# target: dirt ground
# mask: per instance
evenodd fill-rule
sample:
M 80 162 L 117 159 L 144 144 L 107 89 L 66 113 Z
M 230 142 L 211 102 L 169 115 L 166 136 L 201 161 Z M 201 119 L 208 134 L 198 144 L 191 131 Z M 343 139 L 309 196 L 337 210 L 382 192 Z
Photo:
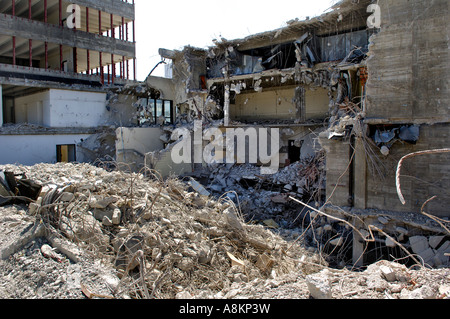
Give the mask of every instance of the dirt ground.
M 312 298 L 353 299 L 448 299 L 450 295 L 450 268 L 431 269 L 417 266 L 408 268 L 400 263 L 382 260 L 357 271 L 345 267 L 341 269 L 331 268 L 321 254 L 285 230 L 273 229 L 259 223 L 245 223 L 238 207 L 225 197 L 217 199 L 200 195 L 184 181 L 176 179 L 162 181 L 152 172 L 146 172 L 146 176 L 84 164 L 40 164 L 32 167 L 18 166 L 0 166 L 0 170 L 22 173 L 43 186 L 40 198 L 34 204 L 12 204 L 0 208 L 0 299 L 175 299 L 308 299 Z

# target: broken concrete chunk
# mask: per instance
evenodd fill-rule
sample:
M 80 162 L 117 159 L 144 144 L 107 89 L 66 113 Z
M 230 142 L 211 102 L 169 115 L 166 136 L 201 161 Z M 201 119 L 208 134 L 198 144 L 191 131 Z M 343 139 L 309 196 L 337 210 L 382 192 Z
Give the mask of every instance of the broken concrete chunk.
M 120 209 L 116 208 L 117 209 L 114 209 L 112 216 L 112 223 L 115 225 L 119 225 L 120 223 L 122 214 Z
M 431 265 L 433 264 L 432 260 L 434 257 L 436 253 L 435 252 L 432 248 L 427 248 L 426 250 L 422 251 L 419 253 L 418 254 L 423 260 L 426 263 Z
M 381 273 L 383 278 L 385 278 L 388 282 L 392 282 L 396 280 L 396 275 L 392 268 L 391 268 L 387 266 L 381 265 L 380 268 Z
M 330 241 L 330 244 L 334 246 L 341 246 L 344 242 L 344 238 L 342 237 L 338 237 L 340 238 L 337 238 L 333 240 Z
M 63 202 L 70 202 L 74 199 L 75 195 L 73 193 L 67 192 L 63 192 L 60 197 L 60 201 Z
M 110 219 L 106 216 L 104 216 L 102 220 L 102 225 L 105 226 L 113 226 L 113 224 L 111 220 L 112 219 Z
M 389 219 L 387 217 L 381 216 L 377 218 L 379 219 L 378 220 L 381 224 L 386 225 L 388 222 L 389 224 Z
M 444 236 L 430 236 L 429 239 L 429 246 L 434 249 L 436 249 L 444 238 L 446 237 Z
M 408 230 L 402 227 L 396 227 L 395 230 L 399 233 L 404 235 L 408 235 Z
M 231 208 L 227 208 L 224 212 L 227 222 L 230 228 L 234 230 L 239 232 L 244 230 L 242 223 L 239 220 L 235 213 Z
M 90 203 L 89 201 L 89 205 L 91 208 L 102 209 L 106 209 L 109 205 L 114 203 L 118 201 L 118 198 L 114 197 L 110 197 L 102 198 L 92 197 Z
M 38 213 L 39 210 L 41 206 L 35 203 L 30 203 L 29 206 L 29 215 L 33 216 Z
M 396 246 L 396 244 L 390 237 L 386 237 L 385 243 L 387 247 L 391 247 L 392 248 Z
M 306 276 L 306 281 L 311 297 L 315 299 L 332 299 L 332 289 L 329 280 L 328 276 L 322 272 L 312 275 Z
M 419 254 L 423 251 L 427 250 L 429 247 L 427 238 L 423 236 L 414 236 L 409 238 L 410 244 L 412 249 L 414 253 Z
M 127 269 L 132 270 L 136 268 L 139 264 L 139 259 L 135 258 L 138 251 L 143 249 L 144 240 L 143 236 L 136 235 L 132 237 L 126 241 L 124 243 L 120 248 L 116 258 L 115 265 L 117 269 L 123 271 Z

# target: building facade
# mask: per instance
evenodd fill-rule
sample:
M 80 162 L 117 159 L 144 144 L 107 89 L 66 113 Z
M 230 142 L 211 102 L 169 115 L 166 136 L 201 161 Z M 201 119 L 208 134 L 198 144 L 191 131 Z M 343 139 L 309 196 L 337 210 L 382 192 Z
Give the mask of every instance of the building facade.
M 0 144 L 2 148 L 0 163 L 15 163 L 32 164 L 42 162 L 55 162 L 59 160 L 82 160 L 83 155 L 77 153 L 77 145 L 91 136 L 103 132 L 102 127 L 112 125 L 121 122 L 120 113 L 124 110 L 112 110 L 111 98 L 116 90 L 134 83 L 136 78 L 135 29 L 135 10 L 134 1 L 112 0 L 101 1 L 85 0 L 66 1 L 60 0 L 10 0 L 0 3 Z M 126 123 L 126 115 L 122 122 Z

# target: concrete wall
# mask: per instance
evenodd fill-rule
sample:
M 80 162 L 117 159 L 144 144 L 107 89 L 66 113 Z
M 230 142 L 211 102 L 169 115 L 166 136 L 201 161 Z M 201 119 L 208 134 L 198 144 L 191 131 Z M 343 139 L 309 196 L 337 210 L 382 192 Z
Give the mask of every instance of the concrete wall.
M 28 123 L 38 125 L 47 126 L 51 126 L 50 107 L 50 91 L 44 91 L 46 92 L 37 93 L 35 94 L 17 98 L 15 100 L 15 115 L 16 123 Z
M 110 122 L 110 115 L 106 108 L 106 93 L 100 93 L 52 89 L 47 91 L 23 97 L 17 98 L 15 104 L 16 123 L 28 123 L 58 128 L 77 127 L 94 127 L 106 125 Z
M 379 2 L 381 9 L 381 31 L 375 36 L 371 37 L 370 53 L 371 57 L 368 62 L 369 79 L 367 85 L 367 118 L 378 118 L 413 122 L 440 122 L 449 120 L 450 108 L 450 101 L 448 81 L 450 69 L 448 43 L 449 33 L 448 10 L 449 0 L 385 0 Z
M 83 92 L 64 90 L 50 90 L 51 107 L 50 116 L 50 127 L 94 127 L 107 124 L 108 122 L 108 113 L 106 107 L 106 94 L 104 93 Z
M 116 129 L 116 161 L 120 163 L 125 163 L 129 164 L 132 170 L 139 170 L 144 166 L 145 160 L 145 154 L 150 152 L 162 150 L 165 144 L 161 141 L 160 136 L 163 135 L 163 131 L 159 128 L 150 127 L 146 128 L 131 128 L 121 127 Z
M 12 164 L 19 163 L 23 165 L 33 165 L 39 163 L 55 163 L 57 160 L 57 145 L 76 144 L 80 143 L 81 139 L 85 139 L 90 136 L 82 134 L 78 135 L 0 135 L 0 164 Z M 83 160 L 81 154 L 77 154 L 77 161 L 82 162 Z
M 395 174 L 398 161 L 403 155 L 423 150 L 436 149 L 447 147 L 450 136 L 450 128 L 448 124 L 440 124 L 438 125 L 422 125 L 420 131 L 420 139 L 416 145 L 398 142 L 391 148 L 390 153 L 387 157 L 381 156 L 382 164 L 385 168 L 387 176 L 383 179 L 367 170 L 366 188 L 367 192 L 366 208 L 375 208 L 406 212 L 420 212 L 422 205 L 433 196 L 438 196 L 426 206 L 425 211 L 438 216 L 450 216 L 450 196 L 448 189 L 450 182 L 449 172 L 450 168 L 449 153 L 445 154 L 424 155 L 411 158 L 404 162 L 401 172 L 401 189 L 406 201 L 405 205 L 401 204 L 396 191 Z M 356 172 L 360 174 L 364 172 Z
M 287 89 L 273 89 L 261 92 L 244 93 L 236 95 L 236 103 L 230 105 L 230 116 L 232 120 L 295 120 L 297 117 L 297 110 L 295 102 L 295 88 L 289 88 Z M 308 88 L 305 90 L 306 119 L 323 119 L 328 111 L 329 99 L 327 89 L 319 88 L 313 90 Z
M 356 138 L 354 146 L 355 152 L 353 162 L 349 165 L 350 154 L 353 152 L 347 143 L 337 140 L 328 140 L 326 135 L 320 140 L 327 152 L 327 196 L 331 196 L 331 203 L 340 206 L 354 205 L 355 208 L 420 213 L 423 204 L 434 195 L 438 197 L 426 205 L 425 211 L 436 216 L 450 216 L 450 193 L 448 192 L 450 163 L 448 153 L 417 156 L 404 161 L 401 173 L 401 189 L 406 201 L 404 206 L 397 195 L 395 174 L 399 160 L 405 155 L 415 152 L 433 149 L 448 148 L 450 130 L 449 121 L 449 97 L 448 76 L 450 67 L 448 45 L 448 10 L 449 2 L 445 0 L 386 0 L 380 2 L 382 23 L 380 33 L 371 37 L 370 57 L 367 63 L 369 74 L 367 85 L 366 115 L 365 122 L 372 135 L 376 129 L 391 129 L 393 125 L 420 124 L 420 136 L 416 144 L 410 144 L 399 140 L 392 145 L 387 156 L 382 155 L 379 148 L 375 146 L 371 155 L 364 148 L 360 138 Z M 353 200 L 348 202 L 347 197 Z
M 351 185 L 349 166 L 350 155 L 350 144 L 337 140 L 328 140 L 327 134 L 322 134 L 320 140 L 320 142 L 326 152 L 326 196 L 330 203 L 337 206 L 351 206 L 350 198 L 352 194 L 350 189 Z
M 449 128 L 450 100 L 448 78 L 450 71 L 448 43 L 448 12 L 449 2 L 445 0 L 430 1 L 426 0 L 386 0 L 380 2 L 382 23 L 380 32 L 371 38 L 370 55 L 367 65 L 369 74 L 367 85 L 367 114 L 366 123 L 371 124 L 414 123 L 421 124 L 419 142 L 415 145 L 397 142 L 392 148 L 389 155 L 381 158 L 387 177 L 383 180 L 367 171 L 366 188 L 367 192 L 366 207 L 406 212 L 408 211 L 419 212 L 423 203 L 434 195 L 439 196 L 427 205 L 426 211 L 439 216 L 449 216 L 450 195 L 447 190 L 450 180 L 448 176 L 450 165 L 448 154 L 419 156 L 408 160 L 402 171 L 401 185 L 407 204 L 402 206 L 398 198 L 395 186 L 395 170 L 399 159 L 406 154 L 423 150 L 444 148 L 449 146 Z M 355 172 L 360 175 L 365 172 Z
M 160 99 L 169 100 L 175 101 L 175 103 L 184 102 L 184 100 L 180 101 L 176 101 L 176 97 L 174 83 L 172 79 L 160 77 L 153 76 L 149 76 L 148 78 L 147 76 L 146 82 L 148 86 L 157 90 L 161 93 Z

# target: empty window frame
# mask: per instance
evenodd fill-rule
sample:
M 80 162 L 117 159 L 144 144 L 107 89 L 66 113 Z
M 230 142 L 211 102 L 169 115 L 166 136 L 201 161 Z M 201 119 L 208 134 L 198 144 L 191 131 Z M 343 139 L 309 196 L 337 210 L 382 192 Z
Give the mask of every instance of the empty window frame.
M 74 144 L 71 144 L 67 145 L 57 145 L 57 162 L 64 163 L 75 162 L 76 160 L 76 145 Z
M 142 109 L 141 116 L 145 118 L 140 118 L 140 124 L 148 123 L 149 122 L 152 124 L 161 124 L 163 118 L 164 120 L 164 124 L 174 124 L 174 116 L 173 101 L 168 100 L 150 99 L 142 99 L 141 106 Z

